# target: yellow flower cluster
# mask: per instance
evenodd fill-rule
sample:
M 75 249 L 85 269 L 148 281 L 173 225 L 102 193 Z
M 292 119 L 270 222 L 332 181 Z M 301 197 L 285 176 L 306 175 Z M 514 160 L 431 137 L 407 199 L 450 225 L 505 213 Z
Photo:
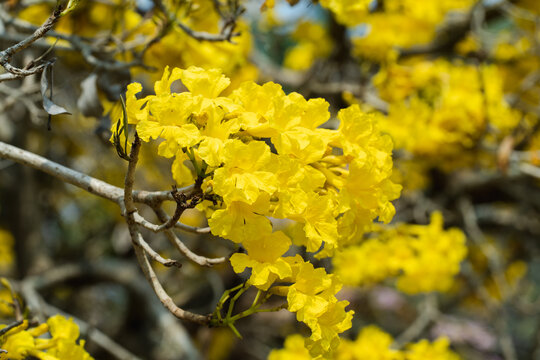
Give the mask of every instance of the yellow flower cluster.
M 367 285 L 381 281 L 387 278 L 397 276 L 397 286 L 401 291 L 411 294 L 434 291 L 448 291 L 453 283 L 453 278 L 459 271 L 460 262 L 465 258 L 467 251 L 464 234 L 457 228 L 443 230 L 443 219 L 440 213 L 436 212 L 431 215 L 431 225 L 418 225 L 400 224 L 393 228 L 381 232 L 378 237 L 368 239 L 358 245 L 346 248 L 339 252 L 333 259 L 334 271 L 345 284 L 353 286 Z
M 350 327 L 352 312 L 344 311 L 349 302 L 336 300 L 335 294 L 342 288 L 337 278 L 297 256 L 284 256 L 293 241 L 322 257 L 331 256 L 344 244 L 361 237 L 376 218 L 387 223 L 392 217 L 395 209 L 389 201 L 399 197 L 400 187 L 389 180 L 392 169 L 390 138 L 379 133 L 374 117 L 362 113 L 357 105 L 339 111 L 340 128 L 336 130 L 318 128 L 329 119 L 328 103 L 322 99 L 305 99 L 298 93 L 285 94 L 279 85 L 271 83 L 260 85 L 247 81 L 227 96 L 219 96 L 231 83 L 220 71 L 191 67 L 186 70 L 166 68 L 161 80 L 155 83 L 155 94 L 138 100 L 136 96 L 143 88 L 139 83 L 128 85 L 126 102 L 128 122 L 135 125 L 141 140 L 162 139 L 157 152 L 163 157 L 174 157 L 171 174 L 179 185 L 191 184 L 197 179 L 201 181 L 206 200 L 197 206 L 206 213 L 212 233 L 242 245 L 248 254 L 234 254 L 230 260 L 235 272 L 242 272 L 247 268 L 252 269 L 248 284 L 265 291 L 278 280 L 292 285 L 281 288 L 280 294 L 287 297 L 289 310 L 295 312 L 298 320 L 306 323 L 312 331 L 308 346 L 313 353 L 328 353 L 337 346 L 339 333 Z M 300 230 L 293 239 L 281 231 L 275 231 L 270 218 L 287 219 L 295 223 Z M 171 92 L 171 85 L 179 79 L 188 91 L 177 93 Z
M 422 340 L 417 343 L 412 343 L 402 350 L 395 350 L 390 348 L 393 341 L 392 337 L 375 326 L 369 326 L 362 329 L 355 341 L 342 339 L 340 345 L 336 351 L 332 359 L 339 360 L 440 360 L 458 360 L 461 358 L 449 349 L 449 341 L 445 338 L 440 338 L 431 343 L 426 340 Z M 305 340 L 301 335 L 295 334 L 286 338 L 284 348 L 279 350 L 273 350 L 269 355 L 268 360 L 322 360 L 322 357 L 311 357 L 304 344 Z
M 347 25 L 364 23 L 368 32 L 365 36 L 355 38 L 353 42 L 356 55 L 376 61 L 384 61 L 390 56 L 395 47 L 406 48 L 416 45 L 429 43 L 435 36 L 437 27 L 450 12 L 460 12 L 464 14 L 475 2 L 474 0 L 455 0 L 425 1 L 419 6 L 418 2 L 413 0 L 390 0 L 382 2 L 382 8 L 373 13 L 347 12 L 340 16 L 338 7 L 328 7 L 337 14 L 337 19 Z M 344 0 L 338 0 L 334 3 L 348 3 Z
M 338 301 L 335 296 L 342 286 L 337 277 L 331 274 L 327 274 L 323 268 L 316 268 L 310 263 L 304 260 L 298 255 L 292 258 L 285 258 L 286 262 L 291 263 L 291 276 L 282 278 L 282 281 L 293 285 L 274 288 L 275 290 L 285 292 L 288 304 L 288 310 L 296 313 L 297 320 L 305 323 L 311 329 L 311 335 L 306 341 L 306 347 L 312 356 L 319 356 L 328 357 L 339 345 L 340 340 L 338 335 L 351 327 L 353 311 L 344 311 L 349 301 Z M 236 265 L 237 259 L 230 258 L 235 271 L 244 270 Z
M 327 57 L 330 53 L 332 49 L 332 42 L 325 29 L 321 24 L 306 21 L 298 24 L 296 29 L 292 34 L 292 38 L 298 43 L 286 52 L 283 64 L 286 67 L 299 71 L 309 69 L 317 59 Z
M 381 69 L 374 79 L 374 83 L 377 87 L 382 98 L 390 103 L 388 117 L 381 121 L 381 128 L 391 135 L 397 148 L 404 149 L 416 156 L 434 159 L 437 163 L 441 163 L 441 157 L 446 158 L 447 165 L 453 158 L 460 157 L 464 149 L 470 149 L 490 130 L 496 138 L 500 139 L 518 124 L 522 116 L 520 112 L 511 108 L 504 98 L 504 86 L 499 68 L 494 65 L 484 65 L 480 67 L 440 59 L 435 61 L 413 61 L 401 64 L 391 63 Z
M 0 349 L 4 350 L 0 355 L 0 359 L 24 360 L 28 357 L 36 358 L 42 360 L 90 360 L 94 359 L 84 350 L 84 340 L 76 341 L 79 337 L 79 328 L 70 317 L 69 320 L 60 315 L 56 315 L 48 319 L 46 323 L 30 329 L 26 319 L 22 324 L 8 331 L 0 337 Z M 50 338 L 41 338 L 41 336 L 50 333 Z

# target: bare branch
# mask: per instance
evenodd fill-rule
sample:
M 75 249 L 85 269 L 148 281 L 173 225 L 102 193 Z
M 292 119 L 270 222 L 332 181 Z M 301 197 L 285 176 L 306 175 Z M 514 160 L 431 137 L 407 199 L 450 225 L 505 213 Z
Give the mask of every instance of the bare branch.
M 38 73 L 43 70 L 44 66 L 42 65 L 37 66 L 30 69 L 19 69 L 8 63 L 13 55 L 23 50 L 42 37 L 48 32 L 61 17 L 59 8 L 57 8 L 50 17 L 46 20 L 44 24 L 37 28 L 32 35 L 10 47 L 0 52 L 0 65 L 13 76 L 4 75 L 0 77 L 0 81 L 12 80 L 16 78 L 20 78 Z
M 197 31 L 190 28 L 178 20 L 174 19 L 175 24 L 187 34 L 197 40 L 201 41 L 218 42 L 227 41 L 231 42 L 233 37 L 238 37 L 241 33 L 239 32 L 234 32 L 234 27 L 228 27 L 225 32 L 218 34 L 213 34 L 205 32 Z
M 214 258 L 209 258 L 195 254 L 176 236 L 172 230 L 169 229 L 165 231 L 165 234 L 172 243 L 176 246 L 179 251 L 192 261 L 202 266 L 207 266 L 209 267 L 218 264 L 223 263 L 228 260 L 226 257 Z
M 203 227 L 192 226 L 184 224 L 180 222 L 176 222 L 174 225 L 175 228 L 189 232 L 197 234 L 209 234 L 210 232 L 210 227 L 208 226 L 201 228 Z M 167 222 L 169 221 L 169 217 L 162 209 L 158 207 L 154 207 L 154 211 L 157 211 L 156 214 L 159 218 L 159 221 L 163 222 Z M 154 225 L 157 226 L 159 225 Z
M 196 227 L 184 224 L 180 222 L 175 223 L 175 228 L 189 232 L 200 234 L 207 234 L 211 232 L 211 228 L 207 226 L 208 227 Z
M 192 30 L 190 27 L 178 20 L 174 13 L 169 11 L 161 0 L 153 0 L 155 7 L 164 14 L 168 22 L 176 25 L 177 26 L 188 35 L 193 38 L 200 41 L 217 42 L 227 41 L 232 42 L 232 38 L 240 35 L 240 32 L 235 32 L 234 30 L 236 26 L 236 18 L 240 13 L 234 14 L 232 18 L 227 20 L 220 33 L 216 34 Z M 218 11 L 221 17 L 223 17 L 222 11 Z
M 156 233 L 164 230 L 169 227 L 164 227 L 164 224 L 158 225 L 151 222 L 147 220 L 143 217 L 137 213 L 134 213 L 134 219 L 136 223 L 146 229 Z M 175 228 L 189 232 L 199 234 L 207 234 L 211 232 L 210 227 L 196 227 L 184 224 L 180 222 L 176 222 L 174 225 Z M 164 219 L 170 219 L 163 211 Z M 170 220 L 164 220 L 168 222 Z
M 69 168 L 28 151 L 19 148 L 0 141 L 0 158 L 8 159 L 44 172 L 62 181 L 73 185 L 93 194 L 104 198 L 114 202 L 119 203 L 123 196 L 123 189 Z M 153 192 L 147 191 L 132 191 L 134 202 L 152 205 L 158 204 L 164 201 L 172 201 L 174 200 L 170 191 L 157 191 Z M 194 185 L 191 185 L 177 190 L 180 192 L 187 193 L 192 191 Z
M 186 320 L 205 325 L 209 323 L 210 317 L 192 313 L 184 310 L 175 305 L 173 301 L 163 288 L 150 263 L 147 256 L 147 251 L 141 246 L 133 246 L 141 269 L 161 302 L 172 314 L 181 319 Z M 136 132 L 135 138 L 130 151 L 128 168 L 125 179 L 124 186 L 124 195 L 123 197 L 125 209 L 125 216 L 132 241 L 136 244 L 140 243 L 141 237 L 134 219 L 134 215 L 137 211 L 134 204 L 132 191 L 134 183 L 134 178 L 141 142 Z
M 137 232 L 136 236 L 132 240 L 135 246 L 139 246 L 155 261 L 167 267 L 175 266 L 179 268 L 182 266 L 178 261 L 171 259 L 165 259 L 154 250 L 151 247 L 144 239 L 140 233 L 141 232 Z
M 45 320 L 45 316 L 56 314 L 63 311 L 52 307 L 44 301 L 38 291 L 49 288 L 73 279 L 89 277 L 99 281 L 114 282 L 126 288 L 147 305 L 145 309 L 164 335 L 174 340 L 169 346 L 173 345 L 179 356 L 191 360 L 197 360 L 201 357 L 186 331 L 172 314 L 164 308 L 155 296 L 149 290 L 147 286 L 140 276 L 134 264 L 130 262 L 114 259 L 101 259 L 88 263 L 68 264 L 53 268 L 38 275 L 27 277 L 21 282 L 10 280 L 13 285 L 21 292 L 33 314 L 41 314 L 41 319 Z M 86 328 L 84 323 L 78 323 L 82 333 L 88 330 L 88 337 L 98 345 L 105 345 L 106 341 L 100 337 L 95 328 Z M 137 359 L 134 355 L 121 358 L 125 359 Z M 107 349 L 114 350 L 108 345 Z M 116 355 L 121 353 L 115 350 Z
M 416 338 L 435 320 L 439 313 L 436 294 L 432 293 L 427 295 L 421 305 L 420 314 L 412 324 L 402 333 L 397 337 L 392 345 L 393 348 L 399 349 Z
M 55 307 L 48 304 L 38 292 L 39 288 L 47 287 L 53 284 L 61 282 L 65 278 L 70 278 L 73 274 L 73 267 L 67 266 L 48 273 L 43 277 L 28 277 L 18 284 L 23 296 L 27 302 L 31 311 L 38 316 L 40 322 L 45 321 L 45 317 L 49 317 L 58 314 L 73 318 L 74 322 L 78 325 L 82 334 L 87 336 L 89 340 L 97 344 L 116 358 L 124 360 L 132 359 L 135 360 L 141 360 L 139 358 L 128 351 L 110 338 L 97 328 L 91 326 L 82 320 Z M 53 276 L 49 279 L 44 279 L 49 275 Z
M 123 62 L 115 60 L 101 60 L 93 54 L 98 51 L 93 45 L 94 39 L 83 37 L 73 34 L 63 34 L 51 30 L 41 36 L 53 37 L 57 39 L 64 40 L 70 43 L 72 47 L 62 47 L 63 50 L 74 50 L 79 52 L 87 63 L 100 69 L 111 71 L 124 69 L 132 67 L 141 67 L 148 70 L 156 70 L 152 67 L 150 67 L 143 64 L 141 56 L 136 57 L 132 62 Z M 12 17 L 0 8 L 0 18 L 7 24 L 11 24 L 20 31 L 30 32 L 31 31 L 37 32 L 41 27 L 39 28 L 28 22 Z M 40 44 L 40 46 L 46 46 L 50 49 L 50 45 L 44 44 Z M 19 75 L 14 78 L 20 77 Z
M 140 140 L 134 143 L 131 156 L 133 160 L 128 167 L 124 190 L 97 179 L 68 168 L 25 150 L 0 142 L 0 157 L 12 160 L 19 163 L 24 164 L 45 172 L 65 182 L 72 184 L 89 192 L 125 206 L 126 219 L 135 244 L 141 245 L 134 247 L 138 257 L 142 270 L 156 292 L 162 303 L 177 317 L 203 324 L 208 322 L 207 317 L 182 310 L 173 304 L 172 300 L 164 291 L 148 261 L 145 251 L 148 251 L 154 259 L 164 264 L 171 264 L 171 260 L 165 260 L 152 250 L 144 247 L 145 242 L 140 241 L 134 218 L 136 211 L 134 201 L 141 202 L 151 205 L 158 204 L 165 200 L 172 200 L 171 192 L 165 191 L 161 192 L 133 191 L 133 178 L 138 151 L 140 144 Z M 194 254 L 178 240 L 179 246 L 187 257 L 196 262 L 208 266 L 226 261 L 226 258 L 208 259 Z M 193 186 L 189 186 L 178 190 L 187 193 L 192 192 Z M 40 308 L 40 304 L 31 299 L 31 307 Z M 171 230 L 167 230 L 175 238 Z
M 527 163 L 521 163 L 519 166 L 519 170 L 524 173 L 535 178 L 540 179 L 540 168 L 531 164 Z
M 144 251 L 138 247 L 134 247 L 135 251 L 141 268 L 143 272 L 162 304 L 175 316 L 180 319 L 187 320 L 203 325 L 208 325 L 210 317 L 192 313 L 184 310 L 175 305 L 173 301 L 163 288 L 150 264 Z
M 134 178 L 136 166 L 138 159 L 139 152 L 141 145 L 141 141 L 136 132 L 135 134 L 130 153 L 129 158 L 128 168 L 125 176 L 124 187 L 124 195 L 123 200 L 126 212 L 126 218 L 130 219 L 130 215 L 137 211 L 137 210 L 134 204 L 133 194 Z M 131 223 L 135 223 L 132 220 Z M 130 223 L 128 221 L 128 226 Z

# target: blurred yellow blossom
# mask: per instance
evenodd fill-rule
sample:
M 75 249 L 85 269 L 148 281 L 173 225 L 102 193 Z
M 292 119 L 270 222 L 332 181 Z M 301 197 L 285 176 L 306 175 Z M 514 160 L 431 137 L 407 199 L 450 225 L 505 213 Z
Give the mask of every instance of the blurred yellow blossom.
M 443 337 L 431 342 L 424 339 L 416 343 L 411 343 L 401 350 L 391 348 L 394 338 L 375 326 L 367 326 L 362 329 L 355 340 L 342 339 L 339 346 L 331 358 L 337 360 L 446 360 L 458 360 L 462 358 L 449 349 L 449 344 L 448 339 Z M 305 347 L 306 340 L 297 334 L 286 337 L 284 349 L 274 350 L 269 354 L 268 360 L 311 359 L 321 360 L 321 357 L 310 357 Z
M 431 225 L 415 225 L 401 224 L 381 232 L 378 237 L 368 239 L 357 245 L 348 247 L 339 252 L 333 259 L 335 272 L 345 284 L 354 286 L 365 285 L 379 282 L 387 278 L 397 277 L 397 287 L 404 292 L 413 294 L 434 291 L 448 291 L 453 283 L 453 277 L 459 273 L 460 262 L 464 259 L 467 253 L 464 234 L 458 229 L 452 229 L 444 230 L 442 215 L 436 212 L 431 215 Z

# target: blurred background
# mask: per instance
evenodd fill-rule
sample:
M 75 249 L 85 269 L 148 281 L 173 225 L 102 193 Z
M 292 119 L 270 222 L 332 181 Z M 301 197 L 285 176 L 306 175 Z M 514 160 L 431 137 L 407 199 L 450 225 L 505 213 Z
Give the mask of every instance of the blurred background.
M 54 101 L 73 114 L 53 116 L 47 131 L 48 113 L 43 110 L 39 75 L 0 83 L 0 140 L 122 188 L 127 165 L 109 141 L 111 122 L 121 111 L 119 97 L 131 81 L 142 82 L 146 96 L 166 66 L 220 68 L 233 80 L 229 92 L 244 80 L 273 81 L 308 98 L 322 97 L 330 103 L 332 118 L 324 127 L 337 128 L 336 111 L 354 103 L 377 118 L 380 130 L 392 138 L 394 145 L 394 181 L 403 185 L 401 198 L 395 201 L 396 214 L 391 225 L 374 228 L 376 234 L 386 231 L 411 232 L 413 238 L 424 238 L 430 251 L 416 250 L 415 259 L 427 259 L 411 281 L 446 281 L 445 286 L 427 291 L 410 290 L 401 279 L 409 270 L 380 268 L 365 246 L 373 234 L 350 245 L 342 262 L 312 260 L 350 280 L 340 294 L 355 312 L 353 327 L 343 337 L 354 340 L 364 326 L 375 325 L 393 336 L 397 345 L 445 336 L 456 354 L 465 359 L 540 359 L 540 136 L 539 127 L 540 105 L 540 3 L 533 0 L 466 0 L 294 1 L 185 0 L 155 1 L 87 0 L 57 24 L 53 32 L 13 57 L 11 62 L 21 68 L 47 51 L 44 59 L 56 58 L 48 85 Z M 237 323 L 242 340 L 226 328 L 207 328 L 177 320 L 161 306 L 136 264 L 128 231 L 117 205 L 30 168 L 0 158 L 0 269 L 21 295 L 22 303 L 37 303 L 45 317 L 61 312 L 78 318 L 87 350 L 96 359 L 134 358 L 149 359 L 265 359 L 272 349 L 281 348 L 288 334 L 310 334 L 288 311 L 256 314 Z M 204 269 L 180 257 L 161 234 L 145 233 L 161 255 L 180 260 L 182 269 L 155 264 L 156 272 L 178 306 L 202 314 L 211 313 L 224 291 L 245 281 L 226 264 Z M 4 49 L 27 36 L 53 12 L 55 1 L 6 0 L 0 4 L 0 49 Z M 136 189 L 170 190 L 173 183 L 169 160 L 156 156 L 157 144 L 144 144 L 137 174 Z M 209 235 L 178 231 L 180 238 L 196 253 L 209 257 L 226 256 L 237 250 L 232 242 Z M 466 250 L 455 256 L 459 243 L 437 246 L 450 227 L 466 236 Z M 9 289 L 0 291 L 0 313 L 8 324 L 13 314 Z M 205 217 L 193 209 L 183 214 L 181 222 L 196 227 L 207 227 Z M 427 234 L 406 226 L 434 224 L 433 213 L 439 213 L 445 225 Z M 371 266 L 379 276 L 360 276 L 362 265 Z M 209 42 L 181 28 L 215 36 Z M 150 207 L 140 212 L 155 221 Z M 456 262 L 458 266 L 451 270 L 439 269 Z M 241 35 L 230 37 L 231 27 Z

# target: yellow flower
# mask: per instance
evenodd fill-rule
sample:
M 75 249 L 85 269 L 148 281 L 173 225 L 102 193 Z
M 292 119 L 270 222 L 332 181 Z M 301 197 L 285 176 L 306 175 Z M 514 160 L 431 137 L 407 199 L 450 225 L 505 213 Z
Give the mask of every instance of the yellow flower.
M 327 146 L 330 140 L 328 136 L 323 132 L 304 128 L 296 128 L 283 132 L 279 133 L 272 138 L 272 141 L 279 155 L 288 155 L 297 159 L 306 164 L 309 164 L 317 161 L 321 159 L 327 150 Z
M 276 350 L 272 350 L 269 355 L 268 360 L 311 360 L 312 358 L 308 350 L 305 346 L 305 339 L 301 335 L 295 334 L 286 338 L 284 345 L 284 349 Z
M 467 10 L 474 4 L 474 0 L 446 0 L 423 2 L 421 7 L 416 0 L 393 0 L 385 2 L 378 12 L 368 13 L 367 8 L 371 1 L 337 0 L 327 0 L 320 3 L 337 13 L 337 20 L 347 25 L 362 23 L 366 25 L 367 33 L 360 37 L 353 38 L 354 52 L 358 56 L 378 62 L 384 62 L 395 57 L 395 47 L 402 48 L 407 48 L 417 45 L 427 44 L 435 37 L 436 29 L 451 10 L 454 14 L 461 14 L 465 16 Z M 351 11 L 344 4 L 356 3 L 357 11 Z M 359 7 L 364 4 L 364 10 Z
M 180 73 L 179 77 L 188 90 L 195 96 L 200 95 L 206 98 L 217 98 L 230 84 L 230 79 L 222 74 L 221 70 L 213 69 L 205 70 L 198 67 L 192 66 L 183 71 L 178 69 Z
M 17 328 L 11 330 L 0 338 L 1 343 L 0 348 L 8 352 L 6 353 L 0 353 L 0 359 L 5 359 L 22 360 L 26 358 L 29 353 L 35 348 L 35 344 L 34 339 L 28 332 L 23 329 L 29 326 L 25 323 Z
M 378 282 L 385 279 L 397 276 L 397 287 L 402 291 L 412 294 L 434 291 L 448 291 L 453 283 L 454 276 L 459 273 L 459 267 L 467 252 L 464 234 L 458 229 L 452 229 L 444 230 L 442 215 L 436 212 L 431 215 L 431 225 L 413 225 L 401 224 L 392 229 L 384 230 L 375 238 L 368 239 L 358 245 L 346 247 L 333 258 L 334 271 L 345 284 L 359 286 Z
M 355 340 L 342 339 L 338 347 L 333 352 L 326 352 L 318 353 L 316 349 L 321 350 L 320 344 L 315 343 L 311 338 L 305 339 L 298 335 L 294 335 L 288 336 L 285 342 L 285 348 L 280 350 L 273 350 L 267 360 L 312 359 L 327 359 L 331 358 L 337 360 L 428 360 L 460 360 L 460 357 L 449 349 L 449 343 L 447 339 L 443 337 L 431 343 L 426 340 L 421 340 L 417 343 L 412 343 L 407 345 L 405 350 L 397 350 L 389 348 L 394 341 L 391 336 L 375 326 L 367 326 L 362 329 Z
M 53 339 L 63 339 L 71 341 L 76 341 L 79 336 L 79 329 L 77 325 L 73 321 L 73 319 L 67 319 L 60 315 L 55 315 L 47 320 L 48 327 Z
M 233 140 L 224 145 L 221 157 L 224 165 L 214 171 L 214 189 L 215 193 L 223 197 L 226 203 L 230 203 L 234 201 L 242 201 L 248 204 L 254 203 L 262 192 L 272 195 L 277 189 L 277 181 L 275 175 L 265 169 L 271 159 L 271 155 L 269 147 L 263 142 L 255 141 L 245 144 L 238 140 Z
M 269 203 L 269 196 L 259 196 L 258 201 L 252 204 L 248 204 L 241 201 L 234 201 L 229 204 L 226 209 L 220 209 L 214 212 L 208 220 L 209 225 L 213 234 L 219 236 L 229 239 L 235 242 L 242 242 L 252 238 L 256 238 L 261 234 L 266 234 L 272 232 L 272 226 L 269 219 L 263 215 L 268 211 Z
M 434 342 L 430 343 L 426 340 L 422 340 L 415 344 L 410 344 L 405 352 L 407 360 L 422 360 L 426 359 L 435 360 L 460 360 L 460 357 L 454 353 L 449 349 L 449 343 L 448 339 L 443 337 L 438 339 Z
M 171 167 L 171 172 L 174 179 L 178 186 L 186 186 L 194 183 L 196 177 L 192 168 L 187 166 L 186 164 L 189 163 L 189 158 L 182 150 L 178 150 L 176 155 Z M 166 144 L 166 142 L 162 142 L 162 144 Z
M 403 358 L 399 351 L 389 349 L 393 341 L 392 337 L 375 326 L 367 326 L 362 329 L 354 341 L 343 339 L 336 353 L 335 360 L 401 360 Z
M 332 299 L 328 297 L 318 296 L 333 285 L 333 276 L 327 274 L 323 268 L 315 268 L 310 262 L 302 262 L 295 266 L 295 283 L 289 287 L 289 290 L 287 295 L 288 309 L 293 312 L 299 312 L 299 320 L 303 320 L 305 313 L 309 317 L 316 317 L 322 314 L 328 304 Z
M 267 290 L 272 283 L 277 279 L 283 279 L 292 275 L 292 270 L 290 264 L 280 257 L 288 250 L 292 242 L 281 230 L 270 234 L 261 234 L 258 236 L 244 241 L 243 246 L 247 249 L 247 254 L 236 253 L 231 256 L 230 261 L 235 272 L 240 273 L 244 271 L 246 267 L 252 268 L 251 275 L 248 281 L 249 284 L 253 285 L 262 290 Z
M 323 242 L 325 243 L 325 249 L 333 249 L 336 245 L 338 235 L 337 230 L 337 225 L 335 209 L 335 199 L 328 195 L 321 196 L 313 193 L 309 193 L 307 201 L 307 206 L 304 212 L 297 217 L 291 214 L 290 218 L 298 220 L 305 223 L 304 228 L 305 234 L 308 241 L 305 245 L 308 251 L 314 252 L 319 250 Z
M 305 343 L 310 350 L 310 354 L 317 356 L 321 355 L 325 357 L 330 353 L 336 350 L 340 344 L 339 334 L 351 328 L 352 324 L 353 311 L 345 311 L 345 307 L 349 305 L 349 301 L 341 301 L 329 303 L 323 314 L 315 319 L 307 319 L 306 322 L 313 332 L 310 337 Z

